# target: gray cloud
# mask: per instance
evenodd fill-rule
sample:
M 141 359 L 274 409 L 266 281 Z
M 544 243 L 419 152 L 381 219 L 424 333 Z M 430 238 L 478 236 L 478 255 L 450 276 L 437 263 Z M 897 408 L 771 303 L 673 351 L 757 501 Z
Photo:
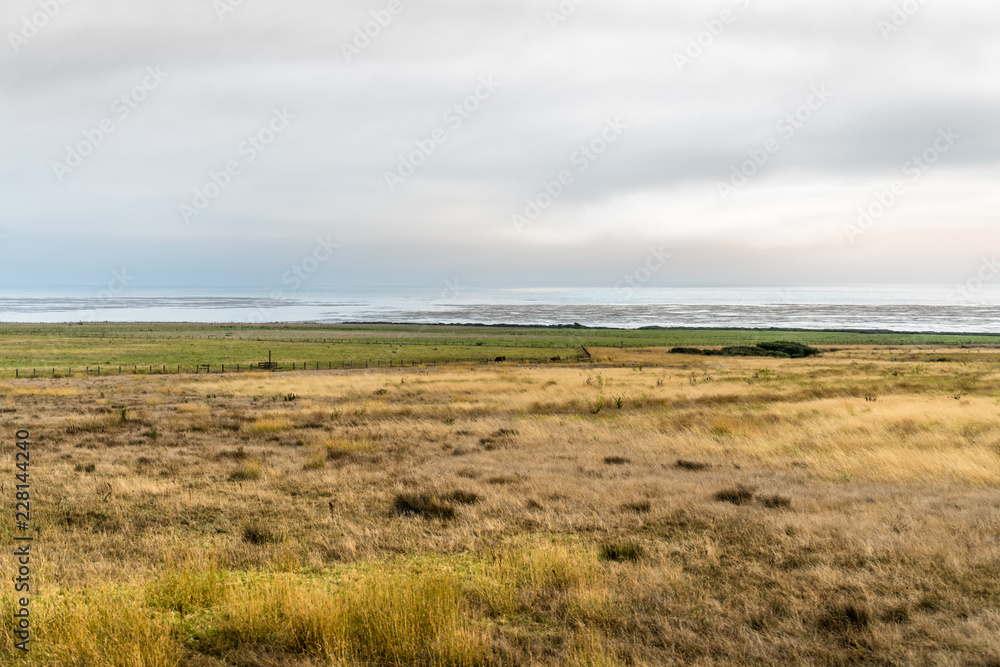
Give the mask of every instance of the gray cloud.
M 210 0 L 71 1 L 15 53 L 8 36 L 39 10 L 38 0 L 13 0 L 0 13 L 0 121 L 7 130 L 0 139 L 0 229 L 9 235 L 0 249 L 12 261 L 0 263 L 2 284 L 94 283 L 130 257 L 147 284 L 258 284 L 280 274 L 320 235 L 332 235 L 352 251 L 326 276 L 330 281 L 387 284 L 438 283 L 459 273 L 484 283 L 600 284 L 615 280 L 652 242 L 690 250 L 656 278 L 668 284 L 759 284 L 790 280 L 948 280 L 963 275 L 992 242 L 1000 197 L 993 194 L 1000 160 L 1000 39 L 1000 7 L 984 0 L 928 3 L 885 39 L 878 24 L 893 17 L 893 0 L 815 4 L 778 0 L 742 2 L 586 2 L 553 30 L 546 15 L 560 2 L 524 0 L 478 3 L 438 0 L 401 0 L 404 9 L 348 64 L 341 49 L 389 0 L 339 3 L 248 0 L 220 20 Z M 862 207 L 946 126 L 963 137 L 862 239 L 850 245 L 842 232 Z M 518 234 L 510 218 L 571 163 L 577 149 L 597 136 L 608 118 L 621 118 L 629 128 L 531 225 Z M 716 185 L 773 136 L 782 146 L 730 201 L 720 201 Z M 386 187 L 385 175 L 439 127 L 448 137 L 394 193 Z M 178 210 L 234 159 L 242 169 L 203 212 L 186 225 Z M 116 127 L 60 184 L 52 166 L 108 117 Z M 113 101 L 134 88 L 152 65 L 169 74 L 124 120 L 114 117 Z M 250 162 L 240 151 L 247 138 L 265 129 L 274 109 L 287 109 L 296 119 Z M 834 93 L 790 138 L 775 125 L 803 104 L 816 85 Z M 503 84 L 455 129 L 444 114 L 472 94 L 484 75 Z M 728 7 L 736 17 L 682 72 L 674 61 Z M 895 248 L 925 242 L 902 258 Z

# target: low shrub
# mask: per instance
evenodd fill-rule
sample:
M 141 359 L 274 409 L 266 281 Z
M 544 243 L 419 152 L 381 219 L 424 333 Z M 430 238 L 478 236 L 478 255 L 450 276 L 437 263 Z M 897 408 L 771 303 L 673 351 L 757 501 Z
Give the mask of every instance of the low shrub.
M 741 485 L 736 486 L 736 487 L 719 491 L 714 496 L 717 501 L 722 502 L 727 502 L 736 505 L 744 505 L 749 503 L 753 500 L 755 492 L 754 488 Z
M 643 547 L 637 543 L 630 542 L 624 543 L 609 543 L 602 546 L 600 556 L 602 560 L 613 562 L 637 562 L 643 558 L 645 553 Z

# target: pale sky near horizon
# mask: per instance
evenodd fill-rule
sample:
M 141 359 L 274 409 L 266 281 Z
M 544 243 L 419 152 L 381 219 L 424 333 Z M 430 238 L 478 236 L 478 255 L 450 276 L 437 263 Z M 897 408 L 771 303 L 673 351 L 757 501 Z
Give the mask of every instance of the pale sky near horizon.
M 965 283 L 1000 247 L 1000 4 L 983 0 L 712 1 L 396 0 L 279 3 L 273 0 L 9 0 L 0 11 L 0 288 L 104 283 L 124 267 L 139 286 L 279 286 L 291 266 L 304 267 L 309 289 L 335 285 L 556 285 L 613 286 L 659 255 L 647 285 L 752 285 L 869 282 Z

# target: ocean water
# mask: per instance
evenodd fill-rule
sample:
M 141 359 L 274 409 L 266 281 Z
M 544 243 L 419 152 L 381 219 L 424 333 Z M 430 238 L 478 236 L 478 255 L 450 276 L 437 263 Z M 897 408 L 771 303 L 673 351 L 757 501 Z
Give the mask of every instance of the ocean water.
M 339 323 L 353 322 L 527 324 L 568 324 L 628 328 L 648 326 L 831 329 L 1000 333 L 1000 286 L 986 285 L 973 294 L 959 294 L 954 287 L 937 285 L 852 285 L 779 288 L 757 287 L 721 288 L 642 288 L 638 289 L 564 288 L 471 289 L 465 287 L 348 289 L 272 294 L 268 290 L 198 289 L 127 289 L 115 294 L 97 289 L 0 290 L 0 322 L 221 322 L 230 323 L 295 322 Z

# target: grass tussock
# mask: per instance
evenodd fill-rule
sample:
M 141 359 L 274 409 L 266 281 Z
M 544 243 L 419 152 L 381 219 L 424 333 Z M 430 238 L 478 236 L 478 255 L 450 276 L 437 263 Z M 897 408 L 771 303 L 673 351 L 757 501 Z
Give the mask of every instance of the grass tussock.
M 703 471 L 711 468 L 710 464 L 686 460 L 682 459 L 678 459 L 675 465 L 676 468 L 689 471 Z
M 854 603 L 845 603 L 830 607 L 818 620 L 819 627 L 825 631 L 842 633 L 855 632 L 861 632 L 868 629 L 872 622 L 872 615 L 866 606 Z
M 263 475 L 263 471 L 261 465 L 255 462 L 246 462 L 242 464 L 229 475 L 228 480 L 231 482 L 248 482 L 257 481 L 261 479 Z
M 652 505 L 650 501 L 637 501 L 635 502 L 627 503 L 622 506 L 622 511 L 638 514 L 645 514 L 650 512 L 652 508 Z
M 478 494 L 473 492 L 462 490 L 454 490 L 443 495 L 444 501 L 461 505 L 475 505 L 481 500 L 481 496 Z
M 502 428 L 495 431 L 490 435 L 480 439 L 480 445 L 487 451 L 495 451 L 501 449 L 508 448 L 514 445 L 518 434 L 518 430 L 507 428 Z
M 453 505 L 434 493 L 424 492 L 426 493 L 409 493 L 397 495 L 393 505 L 394 514 L 405 516 L 418 516 L 432 519 L 449 520 L 455 517 L 456 511 Z
M 638 562 L 645 556 L 645 549 L 640 544 L 633 542 L 624 542 L 622 543 L 610 543 L 606 544 L 601 547 L 600 555 L 602 560 L 620 563 L 625 562 Z
M 245 422 L 240 425 L 240 432 L 252 435 L 262 435 L 282 433 L 289 430 L 294 426 L 290 419 L 283 417 L 262 417 L 251 421 Z
M 767 508 L 774 509 L 786 509 L 791 507 L 791 499 L 781 495 L 775 494 L 773 495 L 761 495 L 757 496 L 757 499 L 760 504 Z
M 271 527 L 258 521 L 254 521 L 244 526 L 242 533 L 242 538 L 245 543 L 253 545 L 261 545 L 274 544 L 281 541 L 281 537 L 273 531 Z
M 717 501 L 729 503 L 736 505 L 745 505 L 750 503 L 754 498 L 756 490 L 755 488 L 742 485 L 737 485 L 736 487 L 720 490 L 713 496 Z
M 335 588 L 281 577 L 235 593 L 222 610 L 224 620 L 217 629 L 213 644 L 205 647 L 211 654 L 242 646 L 257 646 L 296 655 L 308 655 L 340 663 L 402 665 L 436 665 L 462 667 L 488 664 L 488 634 L 471 620 L 460 583 L 454 575 L 433 573 L 383 572 L 364 574 Z
M 47 667 L 89 667 L 93 665 L 112 667 L 130 667 L 142 666 L 172 667 L 181 665 L 182 650 L 170 621 L 166 616 L 153 613 L 143 604 L 143 597 L 127 589 L 102 587 L 80 594 L 33 596 L 31 604 L 32 636 L 29 664 Z M 4 598 L 0 631 L 0 654 L 12 660 L 15 654 L 21 654 L 14 647 L 14 606 L 12 598 Z
M 307 457 L 303 465 L 303 470 L 320 470 L 326 467 L 328 458 L 325 451 L 321 450 L 314 450 Z
M 102 417 L 83 420 L 72 424 L 66 428 L 66 435 L 95 434 L 103 434 L 112 433 L 120 430 L 126 426 L 126 421 L 115 415 L 110 415 Z
M 327 459 L 332 461 L 349 458 L 354 458 L 367 455 L 372 455 L 375 451 L 375 447 L 371 440 L 367 438 L 331 438 L 324 441 L 321 445 Z
M 213 608 L 218 605 L 225 599 L 231 580 L 230 574 L 219 567 L 213 559 L 201 560 L 188 559 L 178 565 L 169 557 L 160 572 L 145 588 L 145 604 L 150 608 L 176 612 L 185 615 Z

